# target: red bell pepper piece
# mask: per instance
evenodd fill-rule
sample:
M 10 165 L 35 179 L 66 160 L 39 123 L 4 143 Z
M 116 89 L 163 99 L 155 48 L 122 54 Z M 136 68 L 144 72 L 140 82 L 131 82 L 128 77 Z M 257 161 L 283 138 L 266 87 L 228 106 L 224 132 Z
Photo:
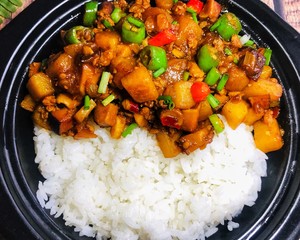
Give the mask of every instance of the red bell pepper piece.
M 171 29 L 167 29 L 160 32 L 148 40 L 149 45 L 156 46 L 162 46 L 170 43 L 176 40 L 177 37 Z
M 171 116 L 165 116 L 160 118 L 160 120 L 163 126 L 166 126 L 178 129 L 180 129 L 181 126 L 178 123 L 178 119 L 176 117 L 169 115 Z
M 202 9 L 204 5 L 204 3 L 199 0 L 191 0 L 187 3 L 187 7 L 192 8 L 196 13 L 200 13 L 200 12 Z
M 193 99 L 195 102 L 199 102 L 205 99 L 209 95 L 210 91 L 209 85 L 204 82 L 194 82 L 192 86 L 191 87 L 191 92 Z

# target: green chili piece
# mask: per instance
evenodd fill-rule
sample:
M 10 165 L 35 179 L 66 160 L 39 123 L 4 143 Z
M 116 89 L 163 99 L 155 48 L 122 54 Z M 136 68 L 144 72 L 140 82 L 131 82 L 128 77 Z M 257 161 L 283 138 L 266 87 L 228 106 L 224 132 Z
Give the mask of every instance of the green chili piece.
M 224 13 L 217 21 L 217 22 L 212 25 L 210 29 L 211 31 L 215 31 L 215 29 L 224 40 L 228 41 L 231 39 L 232 35 L 237 34 L 242 30 L 242 26 L 240 21 L 236 16 L 236 15 L 230 12 L 226 12 L 228 13 Z
M 15 5 L 15 6 L 20 7 L 24 4 L 23 3 L 21 0 L 9 0 L 9 2 L 10 2 Z
M 90 29 L 83 26 L 76 26 L 74 27 L 73 27 L 67 31 L 66 32 L 64 36 L 65 41 L 69 44 L 76 44 L 84 42 L 84 41 L 85 40 L 80 37 L 83 36 L 85 31 L 91 31 Z M 91 33 L 92 35 L 92 32 Z
M 209 119 L 213 127 L 217 134 L 221 133 L 224 129 L 225 128 L 224 125 L 223 121 L 221 120 L 217 114 L 213 114 L 209 116 Z
M 11 17 L 11 13 L 5 8 L 1 5 L 0 6 L 0 16 L 2 16 L 2 17 L 7 19 Z
M 111 19 L 112 19 L 114 23 L 118 23 L 121 19 L 121 18 L 126 16 L 126 15 L 121 9 L 121 8 L 116 7 L 111 14 Z
M 7 0 L 1 0 L 1 5 L 10 12 L 13 13 L 17 10 L 17 7 L 9 1 Z
M 216 98 L 211 94 L 209 94 L 206 99 L 207 99 L 207 100 L 211 106 L 211 107 L 215 109 L 216 108 L 220 105 L 220 103 L 218 99 Z
M 208 73 L 205 79 L 205 82 L 209 85 L 211 86 L 217 83 L 218 80 L 220 79 L 221 75 L 216 67 L 213 67 Z
M 145 66 L 150 70 L 155 71 L 160 69 L 161 68 L 167 69 L 167 58 L 166 53 L 164 49 L 160 47 L 152 46 L 149 45 L 144 48 L 143 49 L 140 54 L 140 57 L 143 64 Z
M 232 54 L 232 51 L 228 48 L 227 47 L 224 49 L 224 53 L 229 56 L 233 55 Z
M 229 77 L 228 74 L 224 74 L 218 84 L 216 89 L 218 90 L 216 91 L 220 91 L 223 90 L 223 89 L 225 86 L 227 82 Z
M 98 89 L 98 93 L 102 93 L 102 94 L 106 92 L 108 84 L 110 77 L 111 73 L 110 75 L 110 72 L 108 72 L 104 71 L 101 76 L 101 77 Z
M 131 134 L 134 129 L 138 127 L 137 123 L 133 123 L 131 124 L 125 128 L 126 129 L 122 132 L 121 136 L 122 134 L 122 137 L 126 137 L 127 135 Z
M 89 27 L 93 26 L 94 23 L 96 19 L 97 15 L 98 5 L 98 1 L 92 1 L 85 3 L 85 11 L 83 17 L 83 25 Z
M 102 19 L 102 24 L 108 29 L 113 30 L 113 28 L 111 24 L 108 20 L 104 19 L 103 21 Z
M 205 72 L 208 72 L 211 68 L 216 67 L 218 66 L 219 62 L 219 54 L 216 48 L 209 44 L 206 44 L 202 46 L 198 52 L 197 57 L 199 67 Z
M 272 54 L 272 50 L 270 48 L 266 48 L 264 54 L 265 59 L 266 59 L 265 64 L 267 67 L 270 63 L 270 62 Z
M 169 110 L 173 109 L 175 106 L 175 104 L 172 99 L 171 96 L 165 95 L 161 95 L 163 96 L 160 96 L 159 95 L 158 100 L 163 100 L 165 105 L 167 105 Z
M 186 81 L 189 79 L 190 73 L 188 71 L 184 71 L 183 76 L 183 80 Z
M 90 99 L 89 95 L 85 95 L 84 100 L 84 109 L 87 110 L 90 108 Z
M 112 94 L 110 95 L 103 100 L 102 100 L 101 104 L 102 102 L 103 106 L 106 106 L 110 103 L 115 99 L 115 96 Z
M 143 40 L 144 40 L 146 36 L 146 32 L 145 27 L 143 22 L 131 16 L 128 16 L 125 20 L 122 25 L 122 34 L 121 32 L 122 40 L 125 42 L 141 44 Z

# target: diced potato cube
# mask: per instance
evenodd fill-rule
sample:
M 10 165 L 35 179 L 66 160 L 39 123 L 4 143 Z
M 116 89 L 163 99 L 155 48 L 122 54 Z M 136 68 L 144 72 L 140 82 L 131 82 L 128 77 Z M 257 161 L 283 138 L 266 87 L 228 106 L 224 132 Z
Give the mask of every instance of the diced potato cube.
M 135 101 L 140 103 L 148 101 L 155 100 L 158 98 L 158 92 L 152 79 L 152 77 L 146 67 L 142 66 L 138 66 L 140 67 L 136 67 L 133 71 L 126 75 L 121 79 L 121 82 L 123 86 Z
M 117 115 L 115 124 L 111 127 L 110 131 L 111 137 L 115 139 L 119 139 L 121 137 L 122 133 L 124 130 L 126 126 L 126 118 L 122 116 L 118 116 Z
M 97 46 L 104 50 L 115 49 L 116 49 L 121 40 L 120 36 L 117 32 L 113 31 L 101 31 L 103 32 L 98 32 L 95 36 L 95 42 Z
M 169 85 L 166 89 L 164 93 L 164 95 L 172 96 L 171 97 L 172 99 L 175 104 L 176 108 L 183 109 L 187 109 L 191 108 L 196 104 L 194 100 L 193 99 L 191 92 L 191 87 L 193 83 L 194 82 L 186 81 L 179 81 Z
M 277 79 L 273 78 L 269 79 L 264 79 L 260 78 L 256 81 L 250 81 L 250 82 L 246 88 L 243 91 L 246 97 L 257 96 L 270 94 L 270 100 L 273 101 L 278 101 L 282 95 L 283 89 L 282 91 L 282 86 L 278 83 Z
M 199 112 L 199 114 L 198 121 L 202 121 L 207 119 L 209 116 L 213 114 L 213 111 L 208 101 L 206 100 L 204 100 L 200 102 L 199 103 L 197 107 L 197 108 Z
M 32 112 L 34 111 L 36 104 L 35 102 L 29 94 L 25 96 L 21 103 L 21 107 L 26 110 Z
M 226 103 L 222 109 L 222 115 L 224 115 L 229 125 L 232 129 L 236 129 L 244 120 L 246 116 L 248 111 L 248 107 L 247 103 L 243 100 L 242 99 L 238 100 L 234 99 L 232 99 Z
M 90 105 L 88 109 L 85 109 L 83 105 L 79 110 L 78 110 L 74 116 L 74 119 L 79 123 L 83 122 L 84 120 L 88 118 L 89 115 L 96 106 L 96 104 L 93 99 L 90 99 Z
M 52 81 L 51 80 L 45 73 L 41 72 L 35 74 L 30 77 L 27 84 L 27 88 L 31 96 L 35 101 L 39 101 L 43 99 L 45 97 L 54 94 L 55 91 L 52 85 Z
M 110 127 L 116 124 L 116 120 L 118 112 L 118 106 L 112 103 L 111 103 L 105 106 L 101 105 L 103 104 L 98 104 L 95 109 L 94 112 L 94 119 L 97 124 L 102 127 Z
M 253 108 L 249 108 L 244 120 L 244 123 L 247 125 L 252 126 L 254 123 L 262 118 L 264 114 L 264 111 L 256 112 Z
M 185 131 L 192 132 L 196 129 L 198 125 L 199 111 L 197 108 L 195 109 L 190 109 L 182 110 L 183 118 L 183 123 L 181 127 L 181 129 Z
M 244 71 L 236 66 L 229 68 L 228 73 L 229 77 L 225 87 L 228 91 L 240 91 L 244 89 L 248 84 L 249 83 L 249 79 Z
M 180 152 L 181 154 L 181 150 L 179 147 L 176 143 L 179 137 L 179 135 L 175 134 L 174 136 L 170 136 L 168 133 L 164 132 L 161 131 L 156 134 L 156 139 L 157 137 L 158 144 L 165 158 L 169 158 L 177 156 Z
M 283 145 L 283 141 L 280 130 L 279 125 L 276 119 L 274 118 L 270 121 L 266 122 L 262 120 L 260 120 L 254 123 L 253 128 L 254 126 L 254 140 L 257 148 L 266 153 L 273 151 L 279 150 Z

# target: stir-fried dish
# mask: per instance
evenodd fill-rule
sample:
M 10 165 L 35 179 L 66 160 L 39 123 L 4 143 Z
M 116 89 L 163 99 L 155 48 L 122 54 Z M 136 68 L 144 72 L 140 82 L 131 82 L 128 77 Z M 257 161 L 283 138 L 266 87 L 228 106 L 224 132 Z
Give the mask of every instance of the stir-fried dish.
M 188 154 L 199 148 L 202 149 L 211 142 L 215 134 L 222 133 L 224 126 L 221 115 L 223 115 L 231 128 L 235 129 L 242 123 L 253 126 L 254 140 L 257 147 L 265 152 L 275 151 L 283 147 L 282 132 L 277 121 L 282 93 L 282 87 L 276 79 L 272 77 L 272 69 L 269 65 L 272 52 L 270 48 L 257 46 L 247 34 L 243 34 L 241 22 L 235 14 L 224 10 L 216 0 L 208 0 L 204 3 L 198 0 L 190 0 L 186 3 L 181 1 L 167 0 L 156 0 L 152 7 L 149 0 L 137 0 L 130 4 L 123 0 L 99 3 L 95 1 L 86 2 L 83 17 L 83 24 L 62 31 L 61 35 L 65 45 L 61 52 L 55 53 L 41 62 L 33 62 L 29 67 L 28 94 L 21 103 L 21 107 L 33 112 L 33 120 L 35 124 L 65 136 L 71 136 L 77 139 L 97 137 L 94 132 L 95 124 L 109 129 L 112 138 L 117 139 L 128 136 L 135 127 L 144 128 L 156 135 L 158 143 L 165 157 L 173 157 L 182 152 Z

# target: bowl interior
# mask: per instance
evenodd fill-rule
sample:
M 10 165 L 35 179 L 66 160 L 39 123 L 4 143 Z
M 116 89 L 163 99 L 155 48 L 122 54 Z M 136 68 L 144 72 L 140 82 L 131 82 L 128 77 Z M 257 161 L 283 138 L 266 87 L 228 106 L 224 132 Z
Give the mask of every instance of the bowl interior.
M 29 63 L 33 61 L 40 61 L 63 47 L 60 37 L 60 29 L 67 29 L 81 22 L 82 12 L 84 2 L 78 0 L 71 3 L 64 1 L 53 11 L 45 15 L 44 19 L 37 23 L 32 30 L 20 44 L 16 51 L 2 88 L 6 93 L 6 106 L 4 116 L 4 133 L 7 152 L 7 162 L 5 166 L 8 170 L 7 180 L 13 186 L 11 191 L 12 197 L 22 211 L 28 224 L 36 234 L 45 238 L 80 239 L 86 239 L 73 232 L 73 228 L 65 227 L 63 219 L 50 216 L 49 211 L 42 209 L 36 199 L 35 194 L 39 183 L 43 178 L 39 172 L 37 164 L 34 163 L 33 126 L 31 119 L 31 114 L 20 107 L 20 103 L 27 92 L 26 87 L 28 68 Z M 269 221 L 282 199 L 289 181 L 289 171 L 293 157 L 293 149 L 295 149 L 293 120 L 297 114 L 293 108 L 293 97 L 290 93 L 291 85 L 300 83 L 296 78 L 292 67 L 284 67 L 281 63 L 290 61 L 282 47 L 268 30 L 251 14 L 234 2 L 229 2 L 228 10 L 234 12 L 242 20 L 244 32 L 248 34 L 260 45 L 267 45 L 273 50 L 272 65 L 275 77 L 279 79 L 285 90 L 281 105 L 281 113 L 279 121 L 285 132 L 284 138 L 285 146 L 279 151 L 269 154 L 268 167 L 268 177 L 262 179 L 262 188 L 255 205 L 251 207 L 245 207 L 242 213 L 233 220 L 240 224 L 240 228 L 230 232 L 226 228 L 221 226 L 219 231 L 209 239 L 243 239 L 247 237 L 260 235 L 264 227 L 277 224 Z

